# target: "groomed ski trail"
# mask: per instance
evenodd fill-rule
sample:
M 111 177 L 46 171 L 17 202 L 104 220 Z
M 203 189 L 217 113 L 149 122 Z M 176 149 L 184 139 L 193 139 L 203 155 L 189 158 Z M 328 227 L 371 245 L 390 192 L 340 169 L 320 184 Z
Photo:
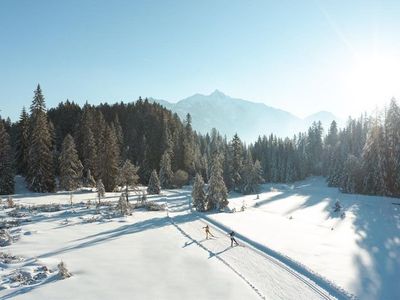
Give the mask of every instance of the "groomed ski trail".
M 253 248 L 237 238 L 238 241 L 241 246 L 230 247 L 230 239 L 226 232 L 223 231 L 211 224 L 206 222 L 194 214 L 191 214 L 191 219 L 181 223 L 179 219 L 184 215 L 170 212 L 169 217 L 171 222 L 189 241 L 182 248 L 194 246 L 195 245 L 200 247 L 209 253 L 209 259 L 217 259 L 233 271 L 253 289 L 261 299 L 294 299 L 298 300 L 327 299 L 337 299 L 308 279 L 275 259 L 265 254 L 261 254 L 258 250 Z M 205 239 L 205 233 L 203 228 L 207 223 L 210 227 L 212 233 L 216 236 L 215 238 Z

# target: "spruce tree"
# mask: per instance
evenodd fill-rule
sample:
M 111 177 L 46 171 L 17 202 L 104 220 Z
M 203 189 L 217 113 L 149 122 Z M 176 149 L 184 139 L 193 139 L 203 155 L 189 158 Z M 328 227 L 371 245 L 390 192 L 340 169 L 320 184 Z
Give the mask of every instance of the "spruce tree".
M 44 98 L 40 86 L 38 84 L 31 107 L 31 127 L 29 151 L 28 162 L 28 182 L 30 189 L 36 192 L 50 192 L 54 191 L 55 187 L 54 162 L 53 160 L 52 143 L 53 143 L 47 118 Z
M 137 173 L 139 168 L 132 164 L 130 160 L 126 160 L 123 165 L 119 170 L 118 179 L 117 181 L 119 186 L 125 187 L 125 191 L 126 201 L 129 201 L 129 187 L 136 189 L 136 187 L 138 183 L 139 177 Z
M 206 208 L 206 195 L 204 189 L 205 185 L 202 177 L 200 174 L 196 174 L 195 180 L 193 185 L 192 194 L 193 205 L 196 209 L 198 211 L 204 211 Z
M 147 189 L 147 193 L 150 194 L 160 194 L 160 182 L 158 177 L 157 174 L 156 170 L 153 170 L 150 177 Z
M 102 139 L 100 158 L 98 168 L 100 172 L 100 177 L 102 180 L 106 191 L 109 192 L 113 191 L 117 184 L 118 169 L 119 161 L 119 151 L 116 137 L 115 132 L 108 124 L 105 128 L 103 135 L 103 141 Z
M 5 129 L 4 124 L 0 118 L 0 195 L 13 194 L 14 192 L 14 188 L 15 184 L 14 179 L 13 158 L 12 154 L 9 140 L 9 136 Z
M 97 166 L 97 146 L 95 137 L 92 129 L 94 125 L 93 109 L 86 104 L 83 110 L 83 113 L 80 122 L 80 129 L 78 135 L 79 154 L 83 164 L 85 175 L 90 171 L 92 175 L 96 178 L 100 175 Z
M 232 189 L 235 190 L 239 190 L 242 183 L 241 172 L 242 172 L 243 156 L 243 148 L 242 143 L 238 135 L 236 134 L 235 134 L 231 142 L 231 160 L 232 160 L 230 164 L 231 166 L 231 170 L 230 178 L 232 182 Z
M 30 128 L 29 115 L 26 111 L 24 107 L 20 116 L 19 123 L 18 121 L 17 128 L 16 153 L 16 165 L 18 174 L 26 176 L 28 171 L 28 165 L 29 143 L 30 143 L 29 138 Z
M 375 119 L 371 129 L 370 130 L 368 136 L 367 141 L 364 147 L 363 154 L 363 167 L 365 171 L 365 176 L 363 182 L 363 192 L 367 194 L 371 194 L 386 195 L 388 191 L 385 180 L 386 176 L 386 170 L 385 168 L 386 164 L 385 159 L 386 159 L 383 147 L 385 143 L 384 140 L 384 135 L 382 126 L 379 123 L 378 119 Z
M 160 165 L 159 177 L 161 186 L 163 189 L 167 189 L 172 187 L 172 182 L 174 174 L 173 173 L 171 167 L 171 162 L 170 155 L 168 151 L 165 151 L 161 158 Z
M 246 160 L 244 163 L 242 175 L 242 181 L 241 192 L 244 194 L 258 193 L 259 189 L 259 184 L 261 181 L 261 171 L 259 167 L 259 162 L 257 163 L 257 167 L 253 161 L 251 153 L 252 152 L 249 152 Z
M 212 162 L 211 171 L 209 182 L 207 198 L 207 210 L 214 210 L 212 209 L 220 210 L 226 207 L 229 203 L 227 199 L 228 196 L 227 189 L 223 180 L 222 172 L 221 159 L 218 154 L 214 154 Z
M 190 114 L 187 114 L 186 119 L 186 123 L 184 135 L 183 146 L 183 158 L 184 170 L 188 171 L 189 177 L 189 178 L 193 178 L 195 170 L 195 151 L 194 138 L 192 129 L 191 124 L 191 119 L 192 121 Z
M 395 99 L 393 98 L 390 103 L 386 118 L 385 125 L 387 141 L 387 167 L 388 171 L 387 178 L 388 183 L 387 184 L 391 195 L 396 196 L 400 196 L 400 109 Z
M 69 191 L 74 190 L 78 188 L 82 180 L 82 173 L 83 167 L 81 162 L 79 159 L 75 144 L 73 137 L 68 133 L 62 144 L 62 148 L 59 160 L 60 178 L 60 188 Z

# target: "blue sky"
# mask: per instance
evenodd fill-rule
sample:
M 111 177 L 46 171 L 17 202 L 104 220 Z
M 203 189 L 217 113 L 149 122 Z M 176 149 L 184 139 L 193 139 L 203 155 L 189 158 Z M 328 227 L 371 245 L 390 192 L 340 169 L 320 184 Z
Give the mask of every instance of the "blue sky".
M 328 110 L 342 117 L 373 109 L 376 105 L 383 106 L 393 96 L 400 98 L 400 1 L 316 1 L 217 1 L 43 1 L 1 0 L 0 5 L 0 114 L 16 120 L 23 105 L 29 107 L 36 84 L 40 82 L 49 108 L 68 98 L 81 104 L 87 100 L 94 104 L 102 102 L 131 101 L 141 96 L 177 101 L 198 92 L 208 94 L 217 88 L 229 95 L 259 102 L 287 110 L 299 116 L 304 116 L 320 110 Z

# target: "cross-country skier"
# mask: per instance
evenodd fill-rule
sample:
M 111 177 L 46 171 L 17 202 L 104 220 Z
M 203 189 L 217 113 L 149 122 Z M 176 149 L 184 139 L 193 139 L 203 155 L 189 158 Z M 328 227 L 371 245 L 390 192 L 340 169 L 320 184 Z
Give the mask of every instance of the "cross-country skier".
M 234 237 L 235 236 L 235 232 L 233 230 L 229 233 L 227 234 L 230 236 L 231 242 L 231 247 L 233 247 L 233 243 L 237 244 L 235 245 L 239 245 L 239 244 Z
M 210 231 L 208 224 L 204 227 L 202 228 L 205 229 L 206 237 L 206 239 L 209 239 L 209 235 L 213 237 L 215 237 Z

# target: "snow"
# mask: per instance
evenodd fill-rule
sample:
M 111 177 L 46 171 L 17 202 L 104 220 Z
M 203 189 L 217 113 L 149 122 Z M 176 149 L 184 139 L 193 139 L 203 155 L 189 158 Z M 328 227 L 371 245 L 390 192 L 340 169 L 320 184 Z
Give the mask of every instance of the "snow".
M 44 220 L 39 216 L 27 225 L 22 226 L 24 232 L 32 232 L 31 236 L 22 235 L 20 240 L 5 249 L 9 252 L 28 258 L 28 265 L 39 262 L 54 268 L 61 260 L 65 262 L 69 270 L 73 274 L 72 278 L 61 280 L 50 280 L 32 287 L 24 287 L 0 291 L 0 298 L 7 299 L 15 296 L 19 299 L 125 299 L 129 297 L 144 299 L 174 299 L 178 298 L 199 299 L 219 298 L 242 299 L 257 299 L 257 295 L 238 277 L 217 260 L 209 260 L 207 254 L 198 247 L 183 248 L 187 240 L 169 221 L 164 212 L 136 212 L 131 216 L 103 222 L 85 223 L 80 218 L 87 208 L 76 208 L 74 213 L 68 213 L 68 222 L 64 222 L 66 216 L 65 211 L 54 213 L 47 213 Z
M 0 263 L 0 298 L 35 299 L 121 299 L 129 297 L 144 299 L 261 299 L 294 299 L 349 298 L 351 293 L 362 299 L 399 299 L 400 291 L 397 281 L 400 276 L 400 233 L 399 206 L 400 199 L 341 194 L 334 188 L 328 188 L 322 178 L 315 177 L 292 185 L 265 184 L 258 200 L 256 195 L 243 196 L 235 193 L 230 195 L 230 209 L 236 208 L 236 212 L 202 214 L 189 211 L 190 188 L 164 191 L 159 195 L 148 195 L 148 201 L 168 202 L 168 211 L 153 211 L 135 210 L 130 217 L 110 217 L 109 206 L 103 206 L 97 215 L 94 204 L 97 200 L 97 194 L 89 190 L 73 192 L 73 207 L 70 206 L 70 193 L 38 194 L 22 190 L 23 181 L 17 178 L 18 193 L 12 197 L 17 204 L 36 205 L 56 203 L 61 205 L 61 211 L 28 213 L 24 218 L 30 220 L 10 229 L 11 234 L 19 239 L 0 250 L 18 257 L 14 263 Z M 44 273 L 46 278 L 25 286 L 13 285 L 6 281 L 8 274 L 18 269 L 34 274 Z M 57 263 L 64 261 L 73 277 L 62 280 L 57 275 Z M 240 246 L 231 248 L 227 229 L 236 230 Z M 107 193 L 104 201 L 116 205 L 120 193 Z M 345 218 L 331 209 L 338 198 L 343 207 Z M 207 222 L 216 238 L 206 240 L 203 228 Z M 0 216 L 5 217 L 10 209 L 0 210 Z M 49 272 L 41 272 L 43 266 L 48 266 Z M 90 208 L 85 207 L 88 200 L 93 203 Z M 136 196 L 131 194 L 131 202 L 136 202 Z M 240 212 L 243 202 L 247 208 Z
M 264 185 L 258 199 L 253 195 L 247 196 L 231 195 L 230 208 L 239 211 L 244 202 L 247 208 L 244 212 L 212 214 L 210 218 L 236 231 L 242 235 L 276 252 L 286 256 L 329 281 L 362 299 L 400 299 L 400 287 L 397 282 L 400 277 L 400 206 L 392 203 L 400 203 L 400 199 L 373 196 L 342 194 L 335 188 L 328 188 L 323 178 L 315 177 L 305 181 L 290 185 Z M 341 218 L 341 212 L 335 213 L 333 207 L 339 199 L 346 217 Z

